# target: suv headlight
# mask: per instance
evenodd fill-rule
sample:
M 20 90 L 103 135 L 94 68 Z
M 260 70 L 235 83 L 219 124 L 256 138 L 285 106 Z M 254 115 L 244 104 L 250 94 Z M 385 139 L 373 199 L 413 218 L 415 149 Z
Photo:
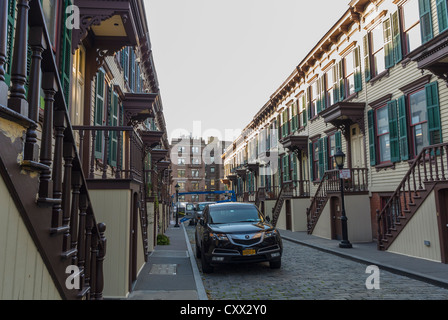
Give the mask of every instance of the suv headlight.
M 265 232 L 265 238 L 269 237 L 273 237 L 277 235 L 278 233 L 278 231 L 274 229 L 275 230 L 270 230 Z
M 224 241 L 228 241 L 229 240 L 226 234 L 222 233 L 209 233 L 210 238 L 214 240 Z

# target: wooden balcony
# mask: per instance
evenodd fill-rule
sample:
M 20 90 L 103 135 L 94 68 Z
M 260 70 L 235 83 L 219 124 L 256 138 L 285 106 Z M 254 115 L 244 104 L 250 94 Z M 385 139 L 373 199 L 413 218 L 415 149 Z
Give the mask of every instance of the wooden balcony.
M 152 149 L 159 145 L 164 134 L 164 132 L 162 131 L 143 131 L 143 130 L 139 132 L 142 140 L 146 147 Z
M 158 95 L 159 94 L 153 93 L 126 93 L 122 102 L 126 120 L 128 125 L 135 125 L 144 121 L 148 118 L 155 118 L 153 107 L 152 107 Z

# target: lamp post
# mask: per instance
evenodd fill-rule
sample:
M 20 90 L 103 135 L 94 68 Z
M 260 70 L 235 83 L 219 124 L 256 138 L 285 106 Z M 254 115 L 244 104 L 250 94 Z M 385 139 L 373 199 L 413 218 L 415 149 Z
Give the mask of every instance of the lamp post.
M 178 195 L 180 187 L 178 183 L 177 183 L 175 187 L 176 193 L 176 223 L 174 227 L 179 227 L 178 220 L 179 203 L 179 193 Z
M 342 178 L 340 175 L 341 204 L 342 209 L 341 214 L 342 237 L 342 239 L 339 245 L 340 248 L 352 248 L 352 244 L 350 243 L 348 239 L 347 226 L 347 219 L 345 211 L 344 194 L 344 183 Z M 342 170 L 344 165 L 345 155 L 339 147 L 334 156 L 336 164 L 337 164 L 338 168 L 340 171 Z M 341 176 L 341 171 L 340 174 Z

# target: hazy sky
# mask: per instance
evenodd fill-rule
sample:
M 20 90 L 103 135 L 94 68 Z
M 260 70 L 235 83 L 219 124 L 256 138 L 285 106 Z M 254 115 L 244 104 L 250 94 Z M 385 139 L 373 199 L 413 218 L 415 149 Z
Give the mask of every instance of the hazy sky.
M 152 47 L 161 93 L 169 139 L 178 136 L 178 132 L 192 132 L 194 136 L 204 136 L 217 135 L 224 139 L 234 140 L 231 133 L 244 129 L 270 97 L 314 46 L 337 21 L 348 8 L 349 0 L 149 0 L 144 0 L 148 19 Z

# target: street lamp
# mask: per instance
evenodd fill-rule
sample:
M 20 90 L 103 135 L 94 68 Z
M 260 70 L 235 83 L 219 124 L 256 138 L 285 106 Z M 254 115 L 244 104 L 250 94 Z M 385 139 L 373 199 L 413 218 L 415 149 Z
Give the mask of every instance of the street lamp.
M 347 232 L 347 219 L 345 211 L 344 196 L 344 183 L 340 173 L 340 178 L 341 200 L 341 204 L 342 210 L 341 215 L 342 235 L 342 239 L 339 245 L 340 248 L 352 248 L 352 244 L 349 242 Z M 335 161 L 337 166 L 340 171 L 342 170 L 344 165 L 345 155 L 339 147 L 334 156 Z
M 180 187 L 178 183 L 177 183 L 175 187 L 176 193 L 176 223 L 174 227 L 179 227 L 178 220 L 179 203 L 179 191 Z

